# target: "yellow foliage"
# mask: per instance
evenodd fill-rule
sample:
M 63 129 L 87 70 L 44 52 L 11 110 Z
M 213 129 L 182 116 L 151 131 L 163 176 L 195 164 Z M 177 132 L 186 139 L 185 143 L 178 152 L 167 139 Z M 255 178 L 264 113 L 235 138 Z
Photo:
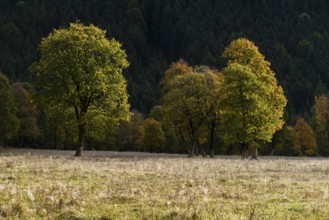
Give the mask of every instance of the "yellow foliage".
M 320 131 L 326 133 L 324 134 L 328 134 L 329 132 L 329 101 L 327 97 L 325 96 L 321 96 L 319 97 L 315 97 L 315 117 L 317 126 Z
M 193 72 L 193 68 L 185 61 L 181 59 L 181 60 L 178 61 L 171 64 L 171 65 L 166 71 L 164 77 L 161 82 L 162 85 L 163 83 L 163 92 L 167 92 L 165 91 L 168 90 L 167 86 L 170 81 L 175 77 L 181 75 L 185 73 Z
M 220 92 L 222 80 L 222 77 L 220 73 L 205 66 L 198 66 L 193 69 L 184 61 L 180 60 L 172 65 L 166 72 L 165 76 L 162 82 L 164 86 L 162 91 L 164 95 L 162 99 L 165 120 L 170 121 L 175 126 L 176 130 L 183 142 L 187 145 L 188 150 L 192 155 L 197 142 L 202 143 L 207 141 L 204 126 L 206 126 L 207 120 L 212 119 L 218 115 L 219 109 Z
M 159 122 L 154 119 L 146 119 L 143 124 L 138 127 L 138 130 L 139 136 L 136 142 L 138 146 L 146 151 L 153 152 L 159 152 L 163 151 L 163 149 L 166 139 L 165 140 L 165 135 L 161 126 L 160 122 Z
M 313 130 L 309 125 L 303 118 L 299 118 L 297 121 L 295 126 L 289 128 L 292 140 L 292 143 L 294 147 L 297 154 L 300 155 L 308 155 L 306 156 L 314 155 L 316 152 L 317 143 L 315 134 Z
M 284 95 L 282 87 L 278 84 L 274 73 L 270 68 L 270 64 L 251 41 L 242 38 L 233 41 L 224 51 L 222 56 L 228 59 L 228 65 L 223 71 L 224 81 L 222 91 L 222 122 L 225 129 L 223 133 L 227 142 L 234 144 L 237 143 L 251 145 L 256 145 L 260 141 L 270 142 L 274 133 L 282 128 L 284 123 L 283 116 L 284 111 L 287 101 Z

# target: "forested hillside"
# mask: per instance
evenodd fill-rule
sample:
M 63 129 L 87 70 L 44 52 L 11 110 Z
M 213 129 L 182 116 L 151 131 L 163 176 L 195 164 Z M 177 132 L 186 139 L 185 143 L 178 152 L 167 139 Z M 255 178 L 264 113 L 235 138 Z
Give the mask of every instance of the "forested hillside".
M 289 121 L 295 121 L 294 116 L 300 114 L 306 117 L 314 101 L 314 96 L 324 92 L 329 82 L 327 63 L 329 59 L 329 25 L 327 21 L 329 2 L 325 0 L 319 0 L 313 3 L 306 0 L 228 0 L 222 1 L 206 0 L 202 1 L 168 0 L 94 0 L 87 1 L 59 0 L 42 1 L 38 0 L 20 1 L 9 1 L 1 0 L 0 15 L 0 69 L 12 82 L 21 81 L 32 81 L 33 77 L 28 72 L 28 68 L 38 57 L 37 47 L 42 37 L 48 35 L 54 28 L 67 27 L 69 23 L 79 20 L 85 24 L 92 23 L 107 30 L 108 37 L 114 37 L 122 43 L 127 52 L 131 66 L 125 73 L 128 80 L 128 89 L 132 106 L 143 112 L 148 112 L 157 101 L 160 94 L 159 80 L 170 63 L 180 58 L 184 59 L 193 65 L 203 64 L 221 68 L 225 62 L 220 55 L 229 42 L 239 37 L 246 37 L 254 42 L 266 57 L 270 61 L 280 83 L 284 87 L 285 93 L 289 101 L 287 110 L 289 114 Z

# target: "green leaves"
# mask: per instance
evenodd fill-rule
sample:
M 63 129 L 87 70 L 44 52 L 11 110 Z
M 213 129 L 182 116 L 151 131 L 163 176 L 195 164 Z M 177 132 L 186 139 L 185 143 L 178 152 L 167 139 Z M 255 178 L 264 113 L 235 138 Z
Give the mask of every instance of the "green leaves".
M 232 42 L 224 51 L 223 57 L 228 58 L 228 65 L 223 71 L 224 80 L 223 84 L 221 105 L 222 111 L 222 122 L 225 129 L 223 132 L 225 138 L 228 143 L 246 143 L 249 145 L 257 146 L 259 142 L 263 141 L 270 142 L 274 133 L 282 127 L 283 123 L 283 111 L 286 104 L 286 100 L 282 88 L 278 85 L 273 72 L 271 71 L 269 62 L 265 60 L 264 56 L 259 52 L 257 47 L 251 42 L 246 39 L 239 39 Z
M 115 113 L 115 109 L 119 106 L 126 106 L 126 111 L 129 107 L 127 102 L 126 83 L 122 75 L 122 69 L 127 68 L 129 64 L 126 58 L 126 54 L 121 48 L 121 44 L 114 40 L 106 40 L 104 31 L 92 25 L 86 27 L 78 23 L 76 24 L 71 24 L 69 28 L 56 30 L 46 38 L 43 39 L 40 45 L 41 59 L 31 67 L 31 71 L 37 75 L 37 88 L 48 102 L 56 105 L 59 104 L 63 107 L 81 107 L 81 110 L 87 112 L 88 108 L 93 108 L 97 106 L 97 109 L 102 110 L 110 116 Z
M 110 40 L 106 39 L 104 31 L 92 25 L 86 26 L 79 23 L 72 23 L 69 28 L 56 30 L 47 37 L 43 39 L 40 45 L 41 59 L 32 65 L 31 70 L 37 77 L 36 87 L 38 92 L 39 98 L 50 105 L 58 107 L 62 109 L 70 109 L 74 110 L 78 125 L 87 125 L 96 118 L 107 118 L 111 121 L 125 120 L 129 118 L 129 112 L 128 95 L 126 89 L 126 81 L 122 74 L 122 70 L 128 67 L 129 65 L 125 51 L 121 49 L 121 44 L 114 39 Z
M 185 61 L 180 61 L 175 63 L 167 70 L 163 80 L 164 85 L 163 90 L 164 94 L 162 100 L 166 120 L 167 120 L 174 124 L 183 142 L 187 142 L 187 146 L 190 156 L 193 156 L 197 142 L 204 142 L 201 138 L 208 135 L 203 134 L 207 132 L 203 129 L 207 124 L 207 120 L 214 117 L 218 111 L 217 104 L 219 99 L 220 93 L 221 75 L 216 71 L 203 66 L 192 68 Z

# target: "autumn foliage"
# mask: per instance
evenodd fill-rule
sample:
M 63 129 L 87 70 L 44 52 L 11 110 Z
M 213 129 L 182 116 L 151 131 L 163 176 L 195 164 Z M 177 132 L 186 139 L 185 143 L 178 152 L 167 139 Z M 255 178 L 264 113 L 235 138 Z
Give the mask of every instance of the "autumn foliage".
M 296 123 L 294 127 L 289 127 L 290 131 L 293 145 L 297 155 L 303 156 L 307 156 L 314 155 L 316 152 L 317 143 L 316 140 L 316 136 L 313 130 L 309 125 L 303 118 L 299 118 Z

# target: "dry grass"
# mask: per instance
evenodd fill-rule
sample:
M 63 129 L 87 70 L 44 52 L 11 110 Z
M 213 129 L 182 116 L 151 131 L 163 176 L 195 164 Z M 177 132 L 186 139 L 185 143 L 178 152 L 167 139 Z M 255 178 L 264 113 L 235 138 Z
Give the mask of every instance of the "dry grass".
M 200 158 L 190 159 L 183 157 L 169 157 L 165 155 L 161 157 L 139 154 L 135 157 L 131 154 L 112 154 L 108 157 L 87 156 L 80 158 L 73 158 L 71 152 L 60 152 L 36 153 L 12 154 L 8 152 L 0 153 L 0 218 L 7 219 L 324 219 L 329 218 L 329 160 L 323 159 L 264 158 L 259 161 L 244 161 L 231 157 L 211 159 Z

